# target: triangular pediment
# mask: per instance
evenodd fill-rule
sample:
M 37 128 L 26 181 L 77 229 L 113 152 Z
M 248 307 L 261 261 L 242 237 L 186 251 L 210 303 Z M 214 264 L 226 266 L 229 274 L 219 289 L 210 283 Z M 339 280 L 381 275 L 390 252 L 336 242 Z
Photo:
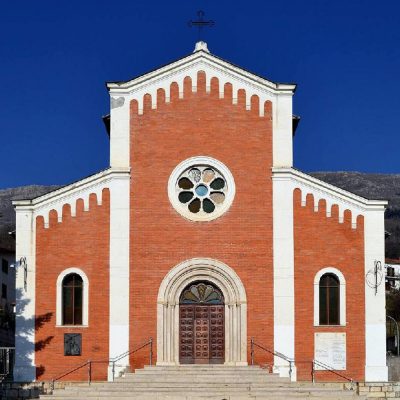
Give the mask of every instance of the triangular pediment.
M 191 77 L 194 89 L 196 89 L 198 72 L 203 71 L 206 75 L 206 84 L 209 89 L 211 78 L 217 78 L 221 89 L 225 83 L 230 83 L 233 88 L 233 93 L 237 93 L 238 90 L 244 89 L 250 98 L 251 95 L 258 95 L 261 99 L 274 97 L 279 94 L 293 94 L 296 88 L 296 84 L 277 83 L 264 78 L 250 72 L 218 57 L 209 52 L 205 43 L 200 42 L 196 44 L 196 50 L 191 54 L 176 61 L 170 63 L 157 69 L 134 78 L 127 81 L 111 82 L 106 83 L 111 96 L 126 96 L 136 98 L 140 97 L 147 93 L 152 94 L 159 88 L 168 89 L 172 82 L 176 82 L 182 91 L 183 85 L 183 81 L 185 77 Z

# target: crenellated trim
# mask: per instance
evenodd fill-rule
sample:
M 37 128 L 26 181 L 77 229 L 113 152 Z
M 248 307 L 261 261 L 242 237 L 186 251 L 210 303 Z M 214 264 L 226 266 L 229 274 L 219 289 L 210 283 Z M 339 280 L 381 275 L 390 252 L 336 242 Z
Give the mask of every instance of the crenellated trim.
M 356 229 L 360 216 L 364 217 L 368 211 L 375 210 L 383 210 L 387 204 L 387 201 L 377 200 L 369 200 L 346 191 L 324 182 L 292 168 L 272 168 L 273 180 L 286 180 L 291 183 L 293 191 L 297 189 L 301 191 L 301 205 L 304 206 L 311 203 L 315 212 L 318 212 L 321 207 L 325 207 L 327 217 L 337 216 L 339 223 L 343 223 L 347 220 L 351 220 L 352 229 Z
M 360 220 L 364 218 L 363 214 L 358 211 L 351 210 L 343 205 L 336 204 L 331 202 L 328 207 L 327 199 L 323 198 L 319 198 L 317 201 L 314 194 L 305 192 L 300 189 L 297 186 L 294 190 L 294 195 L 297 191 L 299 194 L 297 202 L 303 207 L 307 207 L 315 212 L 313 213 L 323 212 L 327 218 L 336 219 L 338 223 L 343 224 L 349 224 L 353 229 L 357 229 L 358 226 L 360 226 Z
M 131 111 L 141 116 L 148 111 L 156 109 L 162 104 L 170 103 L 175 100 L 185 99 L 195 93 L 200 94 L 213 95 L 221 99 L 228 99 L 234 105 L 240 106 L 249 111 L 255 112 L 261 117 L 265 117 L 272 120 L 272 100 L 265 97 L 261 97 L 257 94 L 252 94 L 251 91 L 238 87 L 235 88 L 230 82 L 220 82 L 220 79 L 214 76 L 210 78 L 206 75 L 205 71 L 201 70 L 197 72 L 195 81 L 191 76 L 184 76 L 181 82 L 173 81 L 166 87 L 154 88 L 152 92 L 141 93 L 131 99 Z
M 111 102 L 110 121 L 110 163 L 112 167 L 128 167 L 130 163 L 130 142 L 131 128 L 130 123 L 132 116 L 144 114 L 149 111 L 158 109 L 161 103 L 167 103 L 179 99 L 183 99 L 195 93 L 200 93 L 222 99 L 230 99 L 231 103 L 258 115 L 272 120 L 273 144 L 273 165 L 277 167 L 291 167 L 293 163 L 292 146 L 293 117 L 292 98 L 296 88 L 295 84 L 282 84 L 269 81 L 226 62 L 202 50 L 182 59 L 137 78 L 126 82 L 107 83 Z
M 122 175 L 125 176 L 130 174 L 129 169 L 115 169 L 111 168 L 106 170 L 52 192 L 31 200 L 22 200 L 12 201 L 17 210 L 30 210 L 33 214 L 34 219 L 42 216 L 45 228 L 49 227 L 50 214 L 56 214 L 58 223 L 62 223 L 63 213 L 67 212 L 69 206 L 72 218 L 76 216 L 77 202 L 82 201 L 84 211 L 89 211 L 91 204 L 102 205 L 103 191 L 110 188 L 110 185 L 113 180 Z M 93 201 L 94 196 L 96 200 Z

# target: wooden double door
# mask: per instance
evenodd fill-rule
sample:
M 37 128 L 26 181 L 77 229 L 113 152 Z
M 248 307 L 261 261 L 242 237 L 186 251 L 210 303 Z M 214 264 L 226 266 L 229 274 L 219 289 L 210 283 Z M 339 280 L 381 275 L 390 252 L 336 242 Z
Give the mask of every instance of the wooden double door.
M 199 304 L 180 304 L 180 363 L 185 364 L 220 364 L 224 363 L 225 342 L 224 333 L 224 305 L 219 305 L 209 304 L 205 305 Z

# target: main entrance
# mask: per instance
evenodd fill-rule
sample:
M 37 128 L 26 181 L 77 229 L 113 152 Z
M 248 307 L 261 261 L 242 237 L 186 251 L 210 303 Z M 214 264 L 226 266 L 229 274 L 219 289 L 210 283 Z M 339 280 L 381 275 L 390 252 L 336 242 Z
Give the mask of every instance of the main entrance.
M 180 297 L 179 308 L 179 353 L 180 363 L 185 364 L 220 364 L 224 363 L 225 348 L 224 327 L 224 299 L 222 293 L 216 286 L 209 282 L 204 281 L 192 283 L 183 290 Z
M 217 260 L 206 258 L 194 258 L 182 262 L 171 269 L 165 276 L 160 285 L 157 300 L 157 365 L 164 366 L 175 366 L 184 363 L 221 363 L 232 366 L 242 366 L 247 365 L 247 299 L 245 289 L 239 277 L 232 268 Z

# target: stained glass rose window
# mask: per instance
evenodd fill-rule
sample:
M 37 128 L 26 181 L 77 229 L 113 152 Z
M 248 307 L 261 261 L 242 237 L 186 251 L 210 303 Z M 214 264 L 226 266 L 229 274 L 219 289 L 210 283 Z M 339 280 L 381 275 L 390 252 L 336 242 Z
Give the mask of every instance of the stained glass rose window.
M 235 188 L 233 178 L 228 169 L 221 163 L 216 160 L 205 157 L 198 157 L 186 161 L 176 168 L 171 176 L 169 184 L 169 196 L 174 208 L 184 216 L 193 220 L 210 220 L 218 217 L 228 209 L 233 199 Z M 192 160 L 203 161 L 205 158 L 209 163 L 189 163 L 188 161 Z
M 227 189 L 227 185 L 225 180 L 217 170 L 208 166 L 193 166 L 181 174 L 177 181 L 176 189 L 180 203 L 187 206 L 188 211 L 194 214 L 201 213 L 205 213 L 210 214 L 225 201 L 225 192 Z

